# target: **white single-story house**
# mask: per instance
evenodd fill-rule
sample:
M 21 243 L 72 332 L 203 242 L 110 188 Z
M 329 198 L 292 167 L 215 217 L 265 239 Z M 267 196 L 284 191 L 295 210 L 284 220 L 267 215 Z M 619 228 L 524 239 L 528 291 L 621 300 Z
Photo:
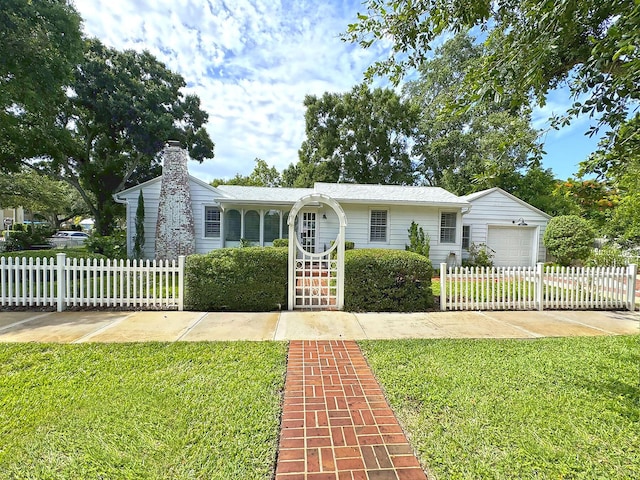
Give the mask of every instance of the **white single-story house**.
M 408 230 L 413 220 L 421 226 L 430 239 L 430 256 L 434 267 L 443 262 L 450 265 L 459 264 L 463 256 L 463 242 L 487 243 L 494 249 L 496 262 L 513 261 L 515 265 L 532 265 L 539 260 L 544 260 L 544 251 L 539 241 L 549 216 L 500 189 L 492 189 L 462 198 L 438 187 L 316 183 L 313 188 L 254 187 L 225 185 L 214 187 L 188 174 L 185 155 L 184 176 L 191 197 L 185 202 L 190 204 L 195 240 L 195 253 L 205 253 L 218 248 L 239 246 L 242 242 L 269 247 L 275 239 L 288 237 L 288 214 L 298 200 L 307 195 L 318 192 L 338 202 L 346 215 L 346 240 L 354 243 L 356 248 L 404 249 L 408 242 Z M 163 175 L 116 194 L 115 200 L 126 205 L 127 248 L 130 255 L 133 251 L 136 213 L 140 191 L 144 199 L 145 218 L 144 222 L 145 240 L 143 256 L 151 259 L 157 257 L 156 236 Z M 318 202 L 317 206 L 308 205 L 298 214 L 296 230 L 301 243 L 308 252 L 324 252 L 336 237 L 340 225 L 335 211 Z M 517 224 L 519 219 L 524 219 L 526 226 Z M 183 227 L 173 228 L 177 236 Z M 520 251 L 528 247 L 526 255 Z

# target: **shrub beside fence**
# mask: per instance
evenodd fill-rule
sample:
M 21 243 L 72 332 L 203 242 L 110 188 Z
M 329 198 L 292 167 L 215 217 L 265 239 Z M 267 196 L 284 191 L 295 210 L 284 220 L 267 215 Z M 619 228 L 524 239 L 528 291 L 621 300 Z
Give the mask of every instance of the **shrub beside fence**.
M 412 252 L 382 249 L 358 249 L 345 252 L 345 311 L 393 312 L 416 312 L 428 310 L 433 304 L 433 296 L 431 288 L 432 267 L 428 258 Z
M 59 253 L 54 257 L 46 258 L 0 258 L 0 305 L 5 306 L 55 307 L 59 312 L 69 307 L 138 307 L 183 310 L 184 272 L 184 255 L 176 261 L 87 259 L 67 258 L 64 253 Z
M 541 262 L 535 267 L 455 267 L 449 270 L 446 264 L 441 264 L 440 271 L 441 292 L 440 303 L 441 310 L 489 310 L 512 309 L 532 310 L 555 309 L 618 309 L 623 308 L 631 310 L 635 309 L 635 287 L 637 268 L 635 264 L 624 267 L 546 267 Z
M 287 272 L 288 252 L 287 248 L 265 247 L 246 247 L 244 248 L 224 248 L 201 255 L 191 255 L 187 257 L 185 283 L 186 289 L 185 308 L 189 310 L 210 311 L 268 311 L 286 308 L 287 296 Z

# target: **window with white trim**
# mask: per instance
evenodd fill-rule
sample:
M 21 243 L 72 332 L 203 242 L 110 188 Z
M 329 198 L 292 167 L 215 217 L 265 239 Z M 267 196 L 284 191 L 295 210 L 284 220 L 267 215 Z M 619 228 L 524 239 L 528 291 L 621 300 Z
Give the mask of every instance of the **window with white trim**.
M 388 220 L 388 210 L 370 210 L 370 242 L 387 242 Z
M 440 222 L 440 243 L 456 243 L 457 213 L 453 212 L 442 212 Z
M 466 250 L 468 250 L 470 245 L 470 226 L 468 225 L 463 225 L 462 236 L 462 248 Z
M 205 215 L 204 236 L 212 238 L 219 238 L 220 236 L 221 223 L 220 210 L 218 207 L 210 207 L 208 205 L 205 209 Z

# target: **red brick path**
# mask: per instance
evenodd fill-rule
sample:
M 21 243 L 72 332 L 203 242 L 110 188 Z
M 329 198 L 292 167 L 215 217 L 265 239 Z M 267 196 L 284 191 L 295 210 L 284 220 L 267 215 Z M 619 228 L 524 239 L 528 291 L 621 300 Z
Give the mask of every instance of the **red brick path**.
M 276 471 L 276 480 L 427 480 L 379 386 L 356 343 L 352 341 L 291 341 L 289 351 L 280 441 Z

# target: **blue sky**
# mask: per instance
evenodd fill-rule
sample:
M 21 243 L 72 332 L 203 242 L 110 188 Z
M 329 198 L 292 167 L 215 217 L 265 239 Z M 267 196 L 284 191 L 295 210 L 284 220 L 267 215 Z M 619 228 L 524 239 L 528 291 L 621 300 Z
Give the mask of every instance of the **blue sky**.
M 208 132 L 216 144 L 215 158 L 200 164 L 192 162 L 189 167 L 192 174 L 206 181 L 251 173 L 256 156 L 281 170 L 298 159 L 297 152 L 304 138 L 304 95 L 309 94 L 321 95 L 325 92 L 344 92 L 362 81 L 365 68 L 385 53 L 383 44 L 367 51 L 343 42 L 338 37 L 363 9 L 360 0 L 279 0 L 76 0 L 75 5 L 83 18 L 85 33 L 117 49 L 148 50 L 172 70 L 181 74 L 187 83 L 186 92 L 197 94 L 209 115 Z M 567 128 L 546 133 L 543 138 L 547 155 L 543 160 L 545 168 L 552 168 L 556 176 L 563 179 L 575 173 L 579 162 L 595 149 L 597 141 L 584 136 L 589 121 L 582 119 Z M 563 112 L 569 102 L 567 93 L 561 91 L 553 93 L 545 107 L 534 112 L 533 123 L 536 128 L 547 130 L 549 114 Z

